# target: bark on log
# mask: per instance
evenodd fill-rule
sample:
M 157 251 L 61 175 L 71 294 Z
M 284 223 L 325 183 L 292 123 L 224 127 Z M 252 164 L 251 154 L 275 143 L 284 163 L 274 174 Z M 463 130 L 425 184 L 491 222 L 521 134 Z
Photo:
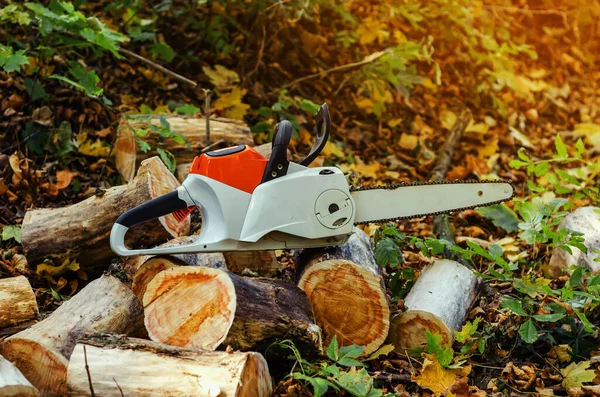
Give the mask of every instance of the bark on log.
M 355 344 L 364 346 L 364 355 L 374 352 L 384 341 L 388 334 L 390 311 L 382 276 L 373 256 L 371 239 L 361 230 L 354 227 L 352 234 L 344 246 L 326 249 L 306 249 L 299 254 L 296 263 L 296 273 L 299 287 L 305 292 L 312 304 L 317 324 L 322 328 L 325 338 L 325 345 L 329 344 L 335 334 L 341 346 Z
M 30 382 L 45 396 L 66 395 L 66 378 L 68 361 L 79 336 L 85 333 L 104 332 L 131 333 L 143 328 L 143 311 L 139 301 L 127 286 L 113 276 L 105 275 L 90 283 L 71 299 L 67 301 L 47 318 L 27 329 L 6 339 L 0 347 L 1 354 L 16 365 Z
M 272 385 L 267 363 L 261 354 L 252 352 L 216 352 L 177 348 L 145 340 L 111 335 L 92 335 L 81 340 L 75 348 L 68 369 L 68 396 L 91 396 L 91 389 L 98 396 L 208 396 L 231 397 L 270 397 L 272 392 Z
M 214 350 L 221 344 L 230 346 L 236 349 L 249 349 L 267 342 L 274 338 L 291 338 L 309 348 L 313 347 L 320 351 L 320 330 L 312 321 L 312 313 L 310 305 L 304 293 L 295 286 L 278 280 L 251 278 L 244 278 L 221 270 L 204 267 L 174 267 L 163 271 L 156 275 L 148 285 L 143 298 L 146 328 L 151 339 L 166 344 L 183 347 L 192 347 Z
M 13 334 L 35 323 L 38 317 L 39 313 L 35 295 L 29 282 L 26 277 L 22 276 L 0 279 L 0 337 Z
M 426 345 L 426 331 L 440 334 L 442 344 L 452 344 L 455 330 L 460 330 L 469 309 L 476 297 L 479 279 L 471 270 L 457 262 L 446 259 L 440 259 L 425 267 L 405 299 L 406 311 L 392 318 L 389 341 L 395 346 L 397 351 L 402 352 L 409 348 Z
M 28 397 L 39 396 L 39 392 L 37 390 L 21 373 L 14 365 L 1 356 L 0 357 L 0 396 L 5 397 Z
M 206 118 L 174 115 L 128 115 L 121 118 L 117 131 L 117 139 L 115 143 L 115 155 L 116 167 L 125 181 L 131 180 L 134 176 L 136 161 L 142 161 L 150 156 L 150 152 L 144 153 L 138 149 L 135 134 L 135 130 L 149 130 L 151 125 L 161 128 L 161 116 L 169 123 L 170 129 L 183 135 L 190 145 L 191 149 L 170 139 L 164 139 L 151 133 L 142 138 L 153 148 L 159 147 L 172 153 L 178 164 L 190 163 L 201 151 L 206 145 Z M 234 144 L 244 144 L 253 145 L 253 140 L 249 128 L 242 122 L 236 120 L 220 118 L 210 118 L 210 125 L 211 143 L 221 140 Z
M 180 185 L 157 156 L 143 161 L 134 180 L 129 184 L 110 188 L 101 196 L 94 196 L 76 204 L 61 208 L 32 210 L 26 213 L 22 227 L 22 245 L 29 263 L 38 263 L 47 258 L 54 258 L 60 262 L 65 257 L 76 258 L 83 270 L 96 273 L 106 266 L 115 255 L 110 248 L 109 240 L 111 228 L 118 217 L 126 211 L 159 196 L 171 192 Z M 170 214 L 155 220 L 132 227 L 127 236 L 127 243 L 132 246 L 147 245 L 155 245 L 174 237 L 181 236 L 189 233 L 190 223 L 189 218 L 180 223 Z
M 579 232 L 584 233 L 585 245 L 588 253 L 584 253 L 577 248 L 571 246 L 572 254 L 568 253 L 562 249 L 557 247 L 553 248 L 552 255 L 548 265 L 544 267 L 544 271 L 548 277 L 556 278 L 562 275 L 563 271 L 574 265 L 586 267 L 590 270 L 592 275 L 600 274 L 600 262 L 596 262 L 596 258 L 600 258 L 600 253 L 593 251 L 600 249 L 600 208 L 591 206 L 580 208 L 566 216 L 559 225 L 559 229 L 564 228 Z

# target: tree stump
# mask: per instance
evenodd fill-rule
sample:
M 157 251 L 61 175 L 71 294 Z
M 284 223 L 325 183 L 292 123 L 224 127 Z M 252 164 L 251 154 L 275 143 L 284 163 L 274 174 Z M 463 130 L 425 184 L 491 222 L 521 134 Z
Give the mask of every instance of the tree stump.
M 39 313 L 35 295 L 29 282 L 26 277 L 22 276 L 0 279 L 0 337 L 13 334 L 36 323 Z
M 39 396 L 39 392 L 37 390 L 21 373 L 14 365 L 1 356 L 0 357 L 0 396 L 5 397 L 30 397 Z
M 172 267 L 157 274 L 147 286 L 143 299 L 146 328 L 151 339 L 155 341 L 181 347 L 192 347 L 214 350 L 221 344 L 230 346 L 235 349 L 248 349 L 258 346 L 275 338 L 290 338 L 313 349 L 320 350 L 320 330 L 312 321 L 312 313 L 310 305 L 304 293 L 295 286 L 278 280 L 241 277 L 221 270 L 205 267 Z
M 157 197 L 175 190 L 180 185 L 157 156 L 143 161 L 134 180 L 129 184 L 108 189 L 100 196 L 94 196 L 76 204 L 60 208 L 31 210 L 26 213 L 22 227 L 22 245 L 29 263 L 38 263 L 47 258 L 55 259 L 60 263 L 65 257 L 76 258 L 83 270 L 98 274 L 115 256 L 110 247 L 109 239 L 112 226 L 118 217 L 126 211 Z M 190 224 L 189 217 L 180 223 L 170 214 L 155 220 L 132 227 L 127 237 L 127 242 L 134 246 L 159 244 L 173 237 L 181 236 L 189 233 Z
M 135 131 L 140 130 L 150 130 L 152 125 L 161 128 L 161 116 L 169 123 L 171 130 L 179 133 L 184 136 L 191 147 L 191 149 L 170 139 L 161 138 L 156 134 L 150 133 L 141 138 L 153 148 L 159 147 L 172 153 L 178 164 L 192 163 L 194 157 L 200 153 L 207 145 L 206 136 L 206 121 L 204 117 L 198 117 L 174 115 L 153 115 L 138 114 L 122 116 L 117 129 L 117 139 L 115 143 L 115 155 L 116 167 L 125 181 L 130 181 L 134 176 L 136 161 L 141 161 L 149 157 L 151 153 L 143 153 L 137 146 Z M 236 120 L 221 118 L 210 118 L 210 136 L 212 143 L 221 140 L 234 144 L 244 144 L 253 145 L 253 140 L 249 129 L 245 123 Z
M 0 347 L 0 352 L 5 358 L 14 363 L 30 382 L 37 387 L 42 396 L 66 395 L 66 381 L 68 361 L 78 337 L 85 333 L 104 332 L 131 333 L 143 328 L 143 310 L 138 300 L 128 287 L 115 277 L 106 275 L 91 282 L 72 298 L 64 303 L 48 317 L 29 328 L 6 339 Z
M 426 345 L 426 330 L 441 335 L 441 343 L 450 345 L 453 341 L 454 332 L 461 329 L 469 309 L 476 297 L 480 279 L 469 269 L 456 261 L 445 259 L 440 259 L 425 267 L 405 299 L 406 311 L 393 317 L 391 321 L 389 340 L 396 347 L 396 351 L 402 352 L 406 349 Z
M 91 389 L 98 396 L 207 396 L 230 397 L 270 397 L 272 392 L 272 385 L 267 363 L 261 354 L 252 352 L 216 352 L 177 348 L 145 340 L 111 335 L 93 335 L 83 338 L 76 346 L 69 363 L 67 383 L 69 396 L 91 396 Z
M 341 346 L 354 344 L 364 346 L 364 354 L 373 353 L 384 341 L 389 331 L 389 305 L 381 272 L 374 259 L 371 240 L 363 231 L 355 227 L 349 239 L 343 246 L 325 249 L 306 249 L 299 254 L 296 263 L 296 276 L 299 286 L 306 294 L 313 307 L 316 322 L 323 330 L 327 346 L 335 334 Z

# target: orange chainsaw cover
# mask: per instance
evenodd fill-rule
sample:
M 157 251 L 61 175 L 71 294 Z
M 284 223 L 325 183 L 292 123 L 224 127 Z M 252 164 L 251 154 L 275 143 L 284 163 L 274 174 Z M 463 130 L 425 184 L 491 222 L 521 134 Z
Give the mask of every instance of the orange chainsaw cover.
M 190 170 L 190 174 L 200 174 L 251 194 L 254 190 L 261 182 L 267 161 L 264 157 L 249 146 L 245 145 L 244 149 L 234 153 L 222 155 L 217 155 L 221 152 L 230 151 L 236 147 L 220 149 L 212 152 L 217 156 L 212 156 L 205 153 L 195 157 Z

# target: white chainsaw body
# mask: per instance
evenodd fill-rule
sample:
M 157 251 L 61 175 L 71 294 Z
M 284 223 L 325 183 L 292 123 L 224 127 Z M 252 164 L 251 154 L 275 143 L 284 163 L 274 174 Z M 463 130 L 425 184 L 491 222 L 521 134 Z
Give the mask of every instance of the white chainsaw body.
M 355 206 L 346 179 L 342 172 L 334 167 L 307 168 L 291 162 L 287 175 L 259 185 L 251 194 L 202 175 L 190 174 L 177 190 L 178 197 L 190 206 L 199 206 L 202 218 L 202 229 L 195 243 L 184 246 L 164 247 L 130 250 L 121 245 L 128 228 L 116 222 L 111 233 L 111 247 L 117 254 L 125 256 L 143 254 L 163 254 L 189 252 L 210 252 L 302 248 L 340 245 L 346 241 L 354 224 Z M 328 212 L 332 203 L 337 207 L 333 213 Z

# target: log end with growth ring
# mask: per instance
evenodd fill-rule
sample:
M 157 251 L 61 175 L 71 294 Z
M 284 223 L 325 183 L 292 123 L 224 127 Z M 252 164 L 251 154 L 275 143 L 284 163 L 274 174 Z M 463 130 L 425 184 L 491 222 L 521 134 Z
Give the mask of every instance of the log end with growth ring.
M 453 333 L 441 318 L 427 311 L 413 310 L 393 317 L 391 322 L 390 331 L 390 335 L 395 335 L 395 347 L 397 351 L 402 351 L 416 347 L 426 345 L 426 332 L 437 333 L 441 338 L 440 345 L 448 345 L 452 343 L 453 339 Z
M 214 350 L 224 341 L 233 323 L 236 307 L 236 295 L 234 286 L 227 273 L 216 269 L 208 268 L 192 268 L 183 266 L 168 269 L 157 274 L 147 286 L 142 300 L 145 313 L 145 323 L 150 339 L 175 346 L 203 348 L 209 350 Z M 198 288 L 198 283 L 202 283 L 202 288 Z
M 317 263 L 307 268 L 298 282 L 298 286 L 305 292 L 312 304 L 317 322 L 325 332 L 327 346 L 336 334 L 338 341 L 341 345 L 354 344 L 364 346 L 364 354 L 368 354 L 376 350 L 384 341 L 387 335 L 389 327 L 389 309 L 385 294 L 381 287 L 381 281 L 379 277 L 349 261 L 341 259 L 334 259 Z

